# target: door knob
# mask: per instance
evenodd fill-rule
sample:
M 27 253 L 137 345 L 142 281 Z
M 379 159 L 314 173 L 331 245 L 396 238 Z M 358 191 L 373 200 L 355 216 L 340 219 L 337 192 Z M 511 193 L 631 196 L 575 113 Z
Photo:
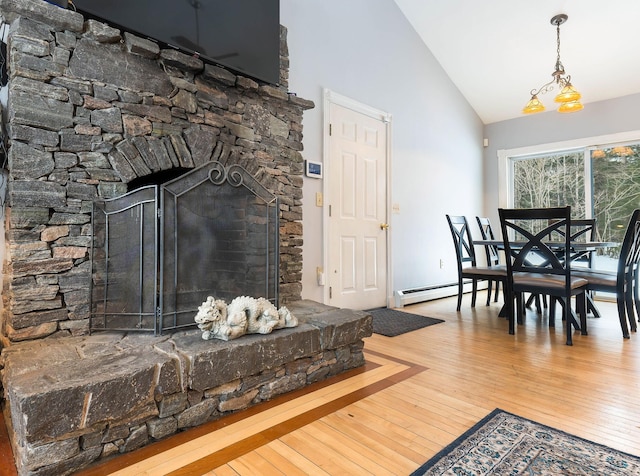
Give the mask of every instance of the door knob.
M 383 230 L 387 230 L 389 228 L 389 224 L 385 223 L 381 223 L 383 224 L 380 224 L 380 229 Z

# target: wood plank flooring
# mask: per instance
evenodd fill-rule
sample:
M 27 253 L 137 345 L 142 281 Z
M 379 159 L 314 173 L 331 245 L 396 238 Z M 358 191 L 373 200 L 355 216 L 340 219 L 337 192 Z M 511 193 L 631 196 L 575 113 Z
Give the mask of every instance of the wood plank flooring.
M 469 295 L 464 298 L 462 312 L 456 313 L 454 297 L 405 307 L 404 311 L 440 318 L 446 322 L 392 338 L 378 335 L 365 339 L 366 367 L 332 380 L 289 395 L 242 413 L 118 457 L 84 471 L 81 475 L 310 475 L 407 475 L 496 407 L 632 454 L 640 455 L 640 335 L 633 333 L 631 339 L 623 340 L 613 303 L 597 303 L 604 317 L 589 319 L 589 336 L 574 333 L 574 346 L 566 346 L 563 326 L 548 328 L 546 316 L 530 311 L 514 337 L 507 334 L 507 322 L 498 316 L 500 304 L 485 306 L 482 294 L 475 309 L 471 309 Z

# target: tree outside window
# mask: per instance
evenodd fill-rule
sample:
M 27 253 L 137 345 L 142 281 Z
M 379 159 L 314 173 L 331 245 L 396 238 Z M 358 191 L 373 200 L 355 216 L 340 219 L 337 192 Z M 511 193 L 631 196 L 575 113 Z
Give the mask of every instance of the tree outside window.
M 532 157 L 517 158 L 513 162 L 513 177 L 514 207 L 521 208 L 554 207 L 571 205 L 573 219 L 595 217 L 597 226 L 596 240 L 622 242 L 629 218 L 635 208 L 640 208 L 640 144 L 630 144 L 568 151 Z M 611 258 L 617 258 L 620 248 L 610 248 L 602 251 Z

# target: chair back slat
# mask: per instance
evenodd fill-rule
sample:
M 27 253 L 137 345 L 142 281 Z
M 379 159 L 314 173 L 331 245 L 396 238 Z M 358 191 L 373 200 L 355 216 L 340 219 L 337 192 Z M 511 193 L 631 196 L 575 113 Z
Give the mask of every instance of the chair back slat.
M 638 265 L 640 261 L 640 224 L 636 221 L 634 224 L 634 238 L 633 251 L 630 255 L 630 262 L 634 265 Z
M 640 209 L 636 209 L 632 214 L 622 243 L 618 265 L 618 276 L 620 280 L 624 275 L 629 272 L 629 268 L 638 262 L 640 258 Z
M 449 225 L 456 250 L 456 256 L 458 263 L 458 267 L 462 269 L 463 263 L 468 263 L 473 266 L 476 266 L 476 257 L 469 225 L 465 216 L 456 216 L 446 215 L 447 220 Z
M 476 216 L 476 220 L 483 240 L 495 240 L 495 238 L 489 218 Z M 488 266 L 492 266 L 500 264 L 500 257 L 497 246 L 492 245 L 485 245 L 486 258 Z
M 596 236 L 596 221 L 595 217 L 590 219 L 571 219 L 571 231 L 570 242 L 583 242 L 594 241 Z
M 513 272 L 542 273 L 558 275 L 567 275 L 565 263 L 568 262 L 571 223 L 570 216 L 570 207 L 559 207 L 540 209 L 499 209 L 502 230 L 506 253 L 511 259 L 506 264 Z
M 572 219 L 570 229 L 571 234 L 570 239 L 571 243 L 595 241 L 597 229 L 596 228 L 596 218 L 591 218 L 589 219 Z M 594 252 L 590 250 L 578 253 L 574 252 L 572 259 L 572 266 L 575 266 L 579 264 L 586 264 L 588 268 L 593 266 L 593 260 Z
M 489 218 L 476 216 L 476 220 L 478 224 L 481 234 L 483 240 L 494 240 L 495 238 L 491 225 Z
M 596 233 L 596 221 L 595 217 L 590 219 L 572 219 L 570 226 L 570 242 L 581 242 L 594 241 Z M 564 236 L 564 230 L 558 232 Z

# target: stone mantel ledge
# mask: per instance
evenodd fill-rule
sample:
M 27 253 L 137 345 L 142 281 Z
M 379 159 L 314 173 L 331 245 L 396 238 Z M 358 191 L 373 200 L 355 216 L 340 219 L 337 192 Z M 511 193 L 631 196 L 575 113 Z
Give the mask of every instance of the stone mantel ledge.
M 14 344 L 2 351 L 2 381 L 11 416 L 10 431 L 18 467 L 29 469 L 24 474 L 39 474 L 40 453 L 48 453 L 46 467 L 76 467 L 64 460 L 93 460 L 105 455 L 110 433 L 124 426 L 129 431 L 162 421 L 171 420 L 173 433 L 179 429 L 180 412 L 187 413 L 199 406 L 208 405 L 213 409 L 204 417 L 206 421 L 223 416 L 225 409 L 239 410 L 231 400 L 244 398 L 244 408 L 275 395 L 264 396 L 263 384 L 273 388 L 285 387 L 281 393 L 310 384 L 309 374 L 318 364 L 327 370 L 320 376 L 311 377 L 316 381 L 364 364 L 362 338 L 372 335 L 372 318 L 367 312 L 336 308 L 303 299 L 287 306 L 300 322 L 298 327 L 278 330 L 266 335 L 252 334 L 231 341 L 203 340 L 198 328 L 162 336 L 134 333 L 101 332 L 88 336 L 32 341 Z M 137 447 L 153 441 L 153 430 L 144 429 L 148 434 Z M 97 440 L 99 444 L 85 448 L 90 440 Z M 135 449 L 120 445 L 119 452 Z M 50 458 L 53 453 L 60 454 L 60 461 Z M 166 410 L 175 406 L 179 402 L 178 410 Z

